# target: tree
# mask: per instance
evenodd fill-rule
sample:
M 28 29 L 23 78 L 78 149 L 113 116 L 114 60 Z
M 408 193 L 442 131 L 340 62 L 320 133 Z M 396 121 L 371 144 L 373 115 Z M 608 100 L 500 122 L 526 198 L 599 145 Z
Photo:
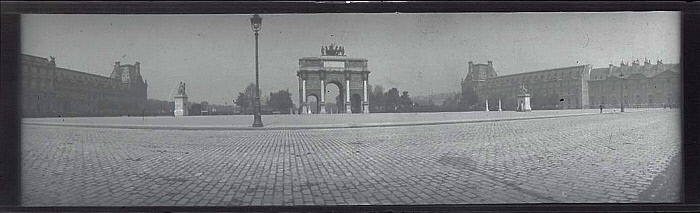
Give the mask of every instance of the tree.
M 371 111 L 376 112 L 382 112 L 384 104 L 385 104 L 384 91 L 383 87 L 381 85 L 377 85 L 371 91 L 369 95 L 368 93 L 368 97 L 371 103 L 370 104 Z M 369 85 L 368 88 L 369 90 Z
M 272 108 L 284 114 L 285 114 L 289 113 L 291 108 L 293 108 L 293 103 L 291 97 L 292 94 L 289 93 L 288 90 L 281 90 L 275 93 L 270 93 L 269 98 L 268 105 Z
M 412 109 L 413 102 L 409 96 L 407 91 L 403 91 L 401 96 L 400 97 L 400 111 L 403 112 L 410 112 Z
M 268 95 L 263 95 L 260 97 L 261 105 L 264 106 L 269 106 L 270 98 L 270 96 Z M 272 94 L 271 92 L 270 94 Z
M 192 104 L 189 110 L 189 115 L 201 115 L 201 111 L 202 109 L 201 104 L 194 103 L 196 104 Z
M 251 84 L 247 85 L 244 91 L 245 95 L 250 99 L 248 100 L 253 100 L 254 96 L 255 98 L 256 85 L 253 83 L 249 83 Z
M 386 92 L 385 97 L 385 101 L 384 105 L 387 112 L 396 112 L 396 111 L 400 104 L 400 99 L 399 92 L 397 88 L 393 88 Z
M 239 93 L 239 95 L 235 101 L 235 104 L 240 107 L 244 113 L 247 113 L 250 106 L 251 106 L 252 100 L 250 100 L 248 96 L 244 93 Z
M 453 94 L 455 95 L 450 95 L 442 104 L 442 111 L 447 111 L 451 112 L 456 111 L 460 111 L 459 106 L 460 95 L 458 94 Z
M 247 114 L 252 114 L 252 104 L 255 98 L 256 86 L 254 83 L 251 83 L 245 87 L 244 93 L 240 93 L 238 99 L 241 99 L 241 94 L 245 97 L 242 102 L 244 104 L 241 104 L 237 103 L 238 105 L 242 107 L 246 115 Z M 237 100 L 237 102 L 241 102 L 240 100 Z M 260 101 L 263 102 L 263 100 Z M 261 93 L 262 95 L 262 90 Z

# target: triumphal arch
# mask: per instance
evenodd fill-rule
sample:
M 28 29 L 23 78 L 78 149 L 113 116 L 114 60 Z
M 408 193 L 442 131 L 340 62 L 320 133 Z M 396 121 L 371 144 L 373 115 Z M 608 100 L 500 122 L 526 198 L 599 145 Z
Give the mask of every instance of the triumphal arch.
M 367 68 L 367 59 L 355 58 L 350 58 L 345 55 L 344 47 L 332 44 L 328 46 L 321 47 L 321 57 L 306 57 L 299 60 L 299 70 L 296 72 L 299 79 L 299 90 L 302 114 L 308 114 L 312 113 L 309 105 L 308 98 L 312 96 L 317 99 L 318 109 L 318 113 L 323 114 L 327 113 L 325 104 L 326 100 L 325 94 L 327 91 L 326 86 L 329 84 L 335 84 L 339 90 L 340 96 L 345 98 L 339 99 L 344 103 L 336 103 L 339 107 L 339 112 L 348 113 L 369 113 L 369 107 L 367 86 L 368 76 L 370 72 Z

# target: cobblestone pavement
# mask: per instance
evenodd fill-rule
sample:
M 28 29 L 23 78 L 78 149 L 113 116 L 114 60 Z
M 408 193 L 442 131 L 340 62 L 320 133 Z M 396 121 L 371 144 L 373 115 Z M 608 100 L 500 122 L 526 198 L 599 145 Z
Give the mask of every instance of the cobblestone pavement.
M 266 115 L 262 117 L 265 127 L 337 125 L 342 124 L 348 125 L 361 124 L 420 122 L 433 122 L 463 120 L 490 119 L 521 118 L 540 116 L 556 116 L 591 113 L 595 114 L 599 113 L 599 109 L 574 109 L 570 110 L 537 110 L 525 113 L 511 111 L 491 112 L 478 111 L 468 112 L 413 113 L 383 113 L 361 114 L 324 114 L 302 115 Z M 21 122 L 30 123 L 88 124 L 155 126 L 162 125 L 173 126 L 252 126 L 253 115 L 230 115 L 228 116 L 198 116 L 176 117 L 169 116 L 149 117 L 101 117 L 97 118 L 91 117 L 39 118 L 23 118 Z M 662 110 L 657 108 L 647 109 L 643 108 L 629 108 L 627 112 L 653 110 Z M 619 112 L 619 109 L 605 109 L 603 113 L 612 113 Z
M 673 156 L 680 152 L 681 141 L 678 110 L 657 110 L 627 113 L 605 114 L 549 119 L 441 125 L 346 129 L 304 130 L 226 131 L 132 130 L 23 125 L 22 203 L 28 206 L 148 206 L 155 205 L 178 206 L 282 205 L 445 204 L 544 203 L 610 203 L 643 202 L 639 194 L 649 189 L 655 177 L 663 173 Z M 680 197 L 655 197 L 655 201 L 678 202 Z

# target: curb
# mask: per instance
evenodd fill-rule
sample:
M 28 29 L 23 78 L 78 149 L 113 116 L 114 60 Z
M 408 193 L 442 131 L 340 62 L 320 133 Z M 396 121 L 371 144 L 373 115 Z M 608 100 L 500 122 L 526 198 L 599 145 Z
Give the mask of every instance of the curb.
M 320 125 L 265 127 L 233 126 L 225 126 L 221 125 L 217 126 L 183 126 L 161 125 L 123 125 L 101 124 L 58 123 L 42 122 L 22 122 L 23 125 L 58 126 L 75 127 L 98 128 L 133 129 L 166 130 L 253 130 L 294 130 L 317 129 L 332 129 L 355 128 L 389 127 L 412 126 L 435 125 L 456 124 L 473 123 L 496 122 L 505 121 L 528 120 L 570 117 L 572 117 L 591 115 L 597 115 L 600 113 L 581 113 L 579 114 L 557 115 L 526 117 L 507 118 L 485 119 L 456 120 L 448 121 L 420 122 L 386 123 L 351 124 L 333 125 Z

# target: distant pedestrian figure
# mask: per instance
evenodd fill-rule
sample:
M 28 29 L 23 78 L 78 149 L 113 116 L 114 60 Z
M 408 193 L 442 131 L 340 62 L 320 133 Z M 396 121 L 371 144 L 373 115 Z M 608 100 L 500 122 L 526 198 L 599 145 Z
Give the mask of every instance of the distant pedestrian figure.
M 599 107 L 600 107 L 600 112 L 602 115 L 603 110 L 603 106 L 601 103 Z

